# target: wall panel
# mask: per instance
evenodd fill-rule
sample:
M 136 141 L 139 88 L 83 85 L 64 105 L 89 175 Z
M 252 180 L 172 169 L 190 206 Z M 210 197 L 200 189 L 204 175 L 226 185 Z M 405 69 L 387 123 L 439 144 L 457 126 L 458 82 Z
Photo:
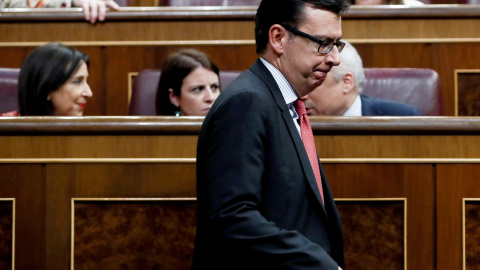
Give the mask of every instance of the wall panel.
M 480 164 L 439 164 L 437 167 L 437 183 L 436 187 L 437 193 L 437 203 L 436 207 L 437 217 L 437 254 L 442 254 L 445 256 L 438 256 L 437 263 L 439 270 L 448 269 L 463 269 L 463 252 L 473 253 L 472 245 L 469 245 L 469 250 L 465 252 L 463 246 L 462 215 L 463 199 L 467 198 L 480 199 L 480 184 L 478 181 L 478 175 L 480 175 Z M 466 269 L 475 269 L 468 266 Z M 480 255 L 476 254 L 477 258 Z
M 118 227 L 131 210 L 160 213 L 159 200 L 193 199 L 196 195 L 195 168 L 196 139 L 203 119 L 196 117 L 94 117 L 72 118 L 48 117 L 0 118 L 0 199 L 15 199 L 15 269 L 66 269 L 74 265 L 90 269 L 94 254 L 88 254 L 88 247 L 101 248 L 107 241 L 99 236 L 98 242 L 90 237 L 96 233 L 94 223 L 110 220 L 114 223 L 104 222 L 107 238 L 119 234 L 130 240 L 133 235 L 124 235 Z M 475 258 L 478 248 L 473 236 L 467 244 L 468 250 L 463 249 L 462 218 L 467 217 L 467 234 L 475 234 L 476 218 L 475 209 L 466 216 L 461 213 L 465 198 L 480 199 L 478 179 L 480 168 L 479 140 L 480 122 L 478 118 L 437 117 L 385 118 L 313 117 L 311 121 L 318 151 L 333 194 L 338 203 L 344 224 L 347 264 L 354 269 L 370 269 L 373 262 L 389 269 L 462 269 L 463 254 L 468 254 L 468 258 Z M 131 216 L 143 226 L 134 227 L 140 238 L 144 227 L 167 225 L 161 222 L 146 223 L 142 216 Z M 192 248 L 191 237 L 182 242 L 187 257 Z M 186 215 L 187 228 L 178 228 L 192 231 L 191 215 Z M 469 260 L 470 269 L 475 269 L 476 261 Z M 111 254 L 117 259 L 119 249 Z M 356 233 L 357 227 L 365 232 Z M 370 256 L 363 261 L 357 258 Z M 142 200 L 155 202 L 143 204 Z M 383 260 L 387 253 L 391 256 Z
M 44 194 L 43 173 L 44 169 L 41 164 L 0 164 L 0 193 L 1 203 L 14 199 L 15 203 L 14 215 L 15 221 L 12 238 L 15 246 L 10 248 L 15 258 L 15 269 L 45 269 L 43 263 L 44 248 L 43 229 L 45 228 L 44 219 Z
M 110 164 L 48 164 L 46 170 L 46 197 L 50 198 L 46 201 L 46 221 L 48 225 L 45 231 L 46 251 L 45 264 L 47 269 L 67 269 L 71 262 L 69 251 L 71 247 L 70 235 L 72 226 L 71 221 L 71 204 L 73 198 L 101 199 L 106 198 L 191 198 L 196 196 L 195 181 L 195 164 Z M 80 269 L 87 269 L 89 258 L 86 263 L 86 268 L 80 267 Z
M 358 199 L 377 199 L 383 202 L 382 198 L 405 200 L 406 208 L 406 255 L 407 269 L 435 269 L 435 217 L 434 213 L 435 205 L 435 197 L 434 188 L 435 182 L 432 165 L 428 164 L 346 164 L 328 163 L 323 165 L 335 199 L 346 199 L 354 201 Z M 377 256 L 376 265 L 382 265 L 385 256 Z M 372 251 L 367 249 L 363 251 L 367 257 Z M 420 246 L 424 247 L 421 249 L 414 248 Z M 386 248 L 390 244 L 384 243 Z

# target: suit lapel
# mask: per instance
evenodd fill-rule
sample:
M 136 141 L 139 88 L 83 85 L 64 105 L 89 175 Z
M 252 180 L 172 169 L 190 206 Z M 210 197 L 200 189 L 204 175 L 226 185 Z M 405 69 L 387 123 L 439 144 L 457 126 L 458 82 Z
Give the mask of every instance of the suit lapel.
M 250 67 L 250 70 L 263 80 L 272 94 L 278 107 L 281 112 L 282 117 L 293 141 L 308 183 L 318 201 L 322 207 L 324 214 L 326 215 L 325 207 L 322 201 L 318 186 L 307 154 L 299 133 L 293 121 L 287 106 L 280 90 L 274 78 L 268 70 L 259 59 Z M 323 183 L 323 176 L 322 181 Z
M 372 113 L 369 106 L 366 104 L 368 103 L 366 99 L 363 95 L 360 95 L 361 100 L 362 114 L 364 116 L 368 116 L 372 115 Z

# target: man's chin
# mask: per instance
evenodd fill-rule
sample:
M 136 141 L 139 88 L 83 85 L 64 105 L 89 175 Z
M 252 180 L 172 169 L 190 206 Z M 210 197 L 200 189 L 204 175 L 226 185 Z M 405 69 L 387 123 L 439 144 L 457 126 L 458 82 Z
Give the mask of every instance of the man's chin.
M 311 87 L 311 91 L 309 91 L 309 93 L 316 89 L 317 88 L 322 85 L 325 80 L 324 78 L 320 79 L 317 79 L 312 81 Z

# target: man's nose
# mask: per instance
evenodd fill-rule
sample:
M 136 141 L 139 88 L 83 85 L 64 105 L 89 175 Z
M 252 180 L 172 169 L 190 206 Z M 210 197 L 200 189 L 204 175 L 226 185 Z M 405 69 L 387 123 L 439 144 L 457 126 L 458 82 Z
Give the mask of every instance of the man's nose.
M 329 53 L 325 56 L 325 63 L 330 64 L 334 66 L 338 66 L 340 63 L 340 52 L 339 52 L 337 47 L 335 46 L 333 46 L 333 47 Z

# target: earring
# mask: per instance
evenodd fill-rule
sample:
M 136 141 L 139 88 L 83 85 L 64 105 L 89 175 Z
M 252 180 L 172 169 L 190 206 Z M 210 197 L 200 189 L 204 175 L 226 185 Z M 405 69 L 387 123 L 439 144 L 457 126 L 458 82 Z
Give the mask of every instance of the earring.
M 181 112 L 182 111 L 178 110 L 176 111 L 175 112 L 175 116 L 178 116 L 176 117 L 181 116 Z

